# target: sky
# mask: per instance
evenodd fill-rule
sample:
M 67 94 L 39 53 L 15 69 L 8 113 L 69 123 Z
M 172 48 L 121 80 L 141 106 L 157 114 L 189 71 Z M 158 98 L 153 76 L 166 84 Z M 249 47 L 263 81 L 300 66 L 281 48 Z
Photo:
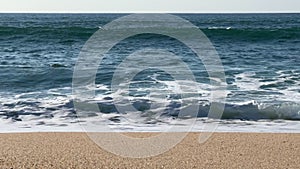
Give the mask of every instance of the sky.
M 207 13 L 215 13 L 224 12 L 228 13 L 243 12 L 300 12 L 300 0 L 0 0 L 0 12 L 74 12 L 72 13 L 80 12 L 84 12 L 121 13 L 128 12 L 132 13 L 145 12 L 151 12 L 174 13 L 178 12 Z

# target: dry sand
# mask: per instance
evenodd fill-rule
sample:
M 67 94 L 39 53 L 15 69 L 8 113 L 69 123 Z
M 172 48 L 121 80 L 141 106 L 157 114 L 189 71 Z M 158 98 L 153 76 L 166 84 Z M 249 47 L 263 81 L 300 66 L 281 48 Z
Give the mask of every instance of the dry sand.
M 82 133 L 24 133 L 22 134 L 0 134 L 0 168 L 97 168 L 300 168 L 300 134 L 266 134 L 244 133 L 215 133 L 205 144 L 199 144 L 198 139 L 199 133 L 191 133 L 179 144 L 174 148 L 167 152 L 158 156 L 141 159 L 123 158 L 107 152 L 101 149 L 88 138 L 86 134 Z M 147 134 L 138 133 L 129 135 L 135 135 L 139 137 Z

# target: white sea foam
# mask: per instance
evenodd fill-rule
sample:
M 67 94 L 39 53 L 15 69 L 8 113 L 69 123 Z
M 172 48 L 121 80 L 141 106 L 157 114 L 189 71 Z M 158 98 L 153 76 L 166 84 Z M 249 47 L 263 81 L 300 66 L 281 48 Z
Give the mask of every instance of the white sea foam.
M 213 123 L 218 123 L 218 128 L 213 132 L 243 132 L 266 133 L 300 133 L 300 121 L 292 121 L 282 120 L 272 121 L 268 120 L 262 121 L 256 121 L 226 120 L 222 120 L 220 121 L 210 122 Z M 11 122 L 0 118 L 0 133 L 28 132 L 87 132 L 85 124 L 74 123 L 74 121 L 65 122 L 64 125 L 58 126 L 54 124 L 61 123 L 61 121 L 57 119 L 50 122 L 45 121 L 50 125 L 36 125 L 36 121 L 17 122 L 19 123 Z M 118 123 L 113 123 L 106 121 L 100 121 L 98 120 L 94 122 L 88 122 L 88 124 L 93 126 L 97 132 L 107 132 L 104 130 L 100 130 L 102 129 L 101 125 L 109 126 L 113 131 L 120 132 L 166 132 L 172 125 L 177 125 L 178 131 L 187 132 L 186 130 L 180 130 L 178 126 L 182 125 L 186 125 L 186 121 L 182 120 L 175 122 L 155 124 L 146 124 L 136 123 L 128 124 L 128 122 Z M 207 119 L 198 119 L 193 127 L 190 132 L 200 132 L 204 131 L 203 127 Z M 205 132 L 211 132 L 210 130 Z

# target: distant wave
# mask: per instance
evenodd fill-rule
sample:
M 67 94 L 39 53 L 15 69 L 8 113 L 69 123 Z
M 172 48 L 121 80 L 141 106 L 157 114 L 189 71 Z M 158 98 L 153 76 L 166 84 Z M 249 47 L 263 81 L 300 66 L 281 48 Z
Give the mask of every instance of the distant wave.
M 214 37 L 220 37 L 232 39 L 261 41 L 262 40 L 283 40 L 287 39 L 292 40 L 290 39 L 300 40 L 300 28 L 296 27 L 292 28 L 244 28 L 222 27 L 209 27 L 207 28 L 199 28 L 202 30 L 209 36 Z M 73 35 L 79 37 L 83 37 L 88 38 L 95 32 L 100 29 L 97 27 L 93 28 L 79 27 L 50 27 L 44 26 L 46 27 L 5 27 L 1 26 L 0 29 L 0 36 L 16 36 L 20 35 L 29 36 L 33 36 L 35 35 L 41 37 L 41 35 L 49 35 L 53 36 L 68 35 L 68 36 Z
M 50 38 L 60 37 L 64 37 L 85 38 L 89 38 L 92 34 L 98 30 L 97 28 L 76 27 L 47 27 L 49 26 L 41 27 L 2 27 L 4 26 L 0 27 L 0 36 L 13 38 L 14 37 L 18 38 L 27 37 L 33 37 L 38 38 L 34 40 L 39 40 L 39 38 L 45 38 L 45 36 L 52 37 Z
M 224 29 L 229 30 L 233 27 L 210 27 L 207 29 Z
M 297 40 L 299 43 L 300 35 L 300 28 L 297 27 L 293 28 L 272 28 L 268 29 L 264 28 L 242 28 L 220 27 L 212 27 L 210 28 L 202 29 L 206 35 L 210 37 L 223 38 L 231 39 L 235 40 L 252 41 L 262 41 L 269 40 L 273 41 L 288 40 Z

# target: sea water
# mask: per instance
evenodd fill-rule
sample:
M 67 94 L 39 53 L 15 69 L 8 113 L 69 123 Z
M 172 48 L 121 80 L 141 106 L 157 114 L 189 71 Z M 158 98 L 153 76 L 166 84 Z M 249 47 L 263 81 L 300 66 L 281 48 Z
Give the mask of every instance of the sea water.
M 154 34 L 147 34 L 137 35 L 123 40 L 114 46 L 106 55 L 98 69 L 96 80 L 95 96 L 87 102 L 99 105 L 99 112 L 87 112 L 88 117 L 78 119 L 72 95 L 72 82 L 73 72 L 80 50 L 89 38 L 106 24 L 127 14 L 0 14 L 0 132 L 27 131 L 82 131 L 82 126 L 86 123 L 93 123 L 101 125 L 106 125 L 117 131 L 161 131 L 173 125 L 187 125 L 189 120 L 178 118 L 178 113 L 182 107 L 180 93 L 176 95 L 175 79 L 163 70 L 149 69 L 142 71 L 133 78 L 130 84 L 128 103 L 135 107 L 137 111 L 124 113 L 119 111 L 114 105 L 114 100 L 119 100 L 123 98 L 122 92 L 112 92 L 111 87 L 111 80 L 117 66 L 129 55 L 138 50 L 149 47 L 169 50 L 178 56 L 187 64 L 194 74 L 196 82 L 187 81 L 182 83 L 188 88 L 192 87 L 197 88 L 199 113 L 192 131 L 201 131 L 203 125 L 207 123 L 215 123 L 219 125 L 216 131 L 271 132 L 300 132 L 300 14 L 175 14 L 189 21 L 203 31 L 212 43 L 219 55 L 224 68 L 227 86 L 227 94 L 224 111 L 221 119 L 208 119 L 207 116 L 212 102 L 210 98 L 213 87 L 205 67 L 193 51 L 177 40 L 166 36 Z M 164 99 L 152 97 L 155 92 L 169 92 Z M 166 107 L 159 107 L 150 111 L 151 104 L 156 102 L 165 103 Z M 164 60 L 172 66 L 177 66 L 176 60 Z M 138 61 L 143 65 L 150 58 Z

